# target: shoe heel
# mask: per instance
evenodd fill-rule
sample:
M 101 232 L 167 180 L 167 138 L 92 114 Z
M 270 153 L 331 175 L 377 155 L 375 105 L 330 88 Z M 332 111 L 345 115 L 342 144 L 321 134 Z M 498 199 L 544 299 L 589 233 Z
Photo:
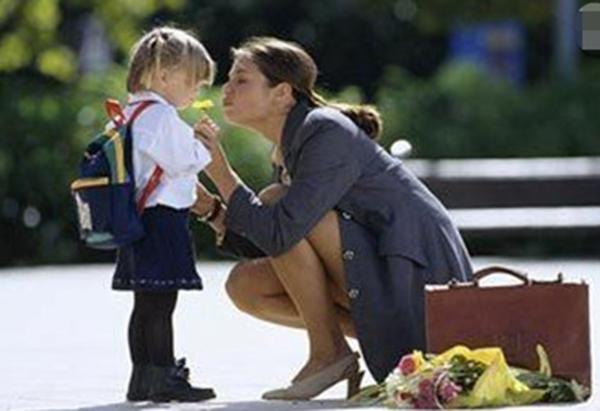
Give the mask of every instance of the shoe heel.
M 350 399 L 355 396 L 359 392 L 362 379 L 364 376 L 364 371 L 360 371 L 351 375 L 348 379 L 347 390 L 347 394 L 346 399 Z

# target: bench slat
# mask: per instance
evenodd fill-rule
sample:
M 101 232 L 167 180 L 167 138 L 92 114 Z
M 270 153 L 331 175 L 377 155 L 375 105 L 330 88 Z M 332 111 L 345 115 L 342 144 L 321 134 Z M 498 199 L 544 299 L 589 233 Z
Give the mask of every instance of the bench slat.
M 405 165 L 421 178 L 464 179 L 489 180 L 521 180 L 546 179 L 585 178 L 600 178 L 600 157 L 573 157 L 569 158 L 518 158 L 496 159 L 460 159 L 426 160 L 413 159 L 403 161 Z
M 498 208 L 476 209 L 458 209 L 450 210 L 451 215 L 460 230 L 470 231 L 532 230 L 551 229 L 600 229 L 600 207 L 554 207 L 550 208 L 540 207 L 522 207 L 508 209 Z

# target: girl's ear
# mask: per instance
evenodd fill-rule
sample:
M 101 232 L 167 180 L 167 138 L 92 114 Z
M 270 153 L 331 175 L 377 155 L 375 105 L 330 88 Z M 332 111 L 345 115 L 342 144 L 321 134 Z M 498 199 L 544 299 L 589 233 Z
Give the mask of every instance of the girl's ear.
M 162 69 L 160 70 L 156 70 L 152 73 L 151 78 L 151 87 L 156 88 L 156 87 L 161 88 L 165 86 L 168 80 L 168 74 L 166 70 Z
M 156 72 L 156 77 L 159 82 L 161 85 L 165 85 L 168 83 L 170 74 L 169 75 L 169 71 L 165 69 L 161 69 Z

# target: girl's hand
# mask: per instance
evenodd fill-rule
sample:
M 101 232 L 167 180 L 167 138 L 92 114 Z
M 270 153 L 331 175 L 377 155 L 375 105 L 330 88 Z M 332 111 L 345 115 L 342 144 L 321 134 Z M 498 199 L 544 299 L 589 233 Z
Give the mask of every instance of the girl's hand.
M 194 126 L 196 137 L 203 143 L 210 153 L 212 158 L 211 162 L 204 170 L 207 175 L 215 184 L 220 193 L 223 200 L 228 204 L 230 196 L 241 182 L 238 176 L 230 166 L 219 140 L 219 135 L 220 129 L 209 117 L 204 117 L 197 122 Z
M 211 154 L 212 160 L 210 164 L 205 168 L 205 172 L 214 180 L 214 178 L 229 173 L 230 167 L 227 159 L 219 140 L 220 128 L 214 121 L 207 116 L 205 116 L 198 121 L 194 126 L 196 138 L 201 141 Z

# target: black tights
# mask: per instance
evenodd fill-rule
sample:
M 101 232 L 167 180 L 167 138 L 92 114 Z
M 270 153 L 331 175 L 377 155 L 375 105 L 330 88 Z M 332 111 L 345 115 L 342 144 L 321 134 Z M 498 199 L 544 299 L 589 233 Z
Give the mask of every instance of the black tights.
M 128 334 L 130 353 L 133 364 L 140 365 L 170 366 L 174 364 L 172 315 L 174 311 L 177 299 L 177 291 L 167 291 L 163 292 L 134 292 L 134 305 L 130 320 Z

